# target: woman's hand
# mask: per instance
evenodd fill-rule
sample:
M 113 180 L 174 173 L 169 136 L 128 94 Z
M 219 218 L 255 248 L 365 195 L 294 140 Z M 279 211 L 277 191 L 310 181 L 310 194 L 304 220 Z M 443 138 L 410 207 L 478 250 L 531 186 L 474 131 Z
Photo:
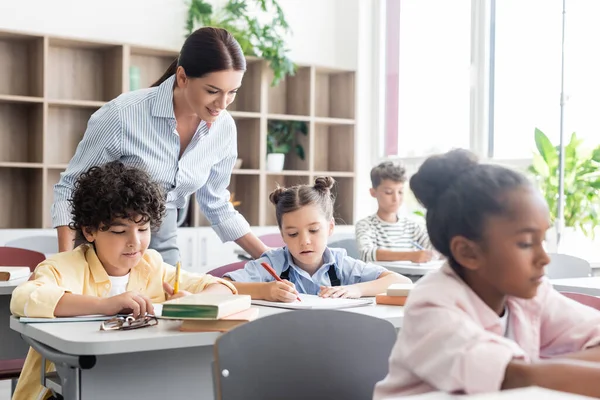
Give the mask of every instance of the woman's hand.
M 363 296 L 359 287 L 352 285 L 347 286 L 333 286 L 335 287 L 322 286 L 318 296 L 325 298 L 359 298 Z

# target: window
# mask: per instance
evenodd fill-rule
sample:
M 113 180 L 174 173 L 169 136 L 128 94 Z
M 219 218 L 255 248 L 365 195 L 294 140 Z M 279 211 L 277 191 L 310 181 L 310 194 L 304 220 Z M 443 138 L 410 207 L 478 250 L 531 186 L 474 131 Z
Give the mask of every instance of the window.
M 386 156 L 419 157 L 441 152 L 457 147 L 470 147 L 470 131 L 471 0 L 387 0 L 386 7 L 385 113 L 385 140 L 384 151 Z
M 536 127 L 542 130 L 554 144 L 558 145 L 560 132 L 561 58 L 562 18 L 562 0 L 502 0 L 496 2 L 495 23 L 495 79 L 493 92 L 494 106 L 493 157 L 503 159 L 530 158 L 535 146 L 533 135 Z M 567 1 L 565 40 L 565 57 L 564 90 L 566 101 L 564 109 L 564 129 L 565 141 L 569 140 L 571 133 L 575 132 L 591 146 L 599 144 L 600 118 L 597 113 L 600 108 L 600 99 L 598 95 L 600 88 L 600 57 L 593 49 L 593 38 L 600 38 L 600 30 L 595 17 L 600 10 L 600 3 L 595 0 Z

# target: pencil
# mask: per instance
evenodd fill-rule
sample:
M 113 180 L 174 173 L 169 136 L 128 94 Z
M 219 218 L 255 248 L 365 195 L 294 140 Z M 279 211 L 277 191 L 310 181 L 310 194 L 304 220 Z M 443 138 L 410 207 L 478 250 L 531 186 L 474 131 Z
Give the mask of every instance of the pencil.
M 181 263 L 178 261 L 176 265 L 176 272 L 175 281 L 173 289 L 173 294 L 177 294 L 179 290 L 180 279 Z
M 418 249 L 421 250 L 425 250 L 425 248 L 418 243 L 414 241 L 412 241 L 412 245 Z
M 271 266 L 264 262 L 262 262 L 261 265 L 276 281 L 283 282 L 283 281 L 276 273 Z M 300 301 L 301 301 L 300 297 L 298 295 L 297 300 Z

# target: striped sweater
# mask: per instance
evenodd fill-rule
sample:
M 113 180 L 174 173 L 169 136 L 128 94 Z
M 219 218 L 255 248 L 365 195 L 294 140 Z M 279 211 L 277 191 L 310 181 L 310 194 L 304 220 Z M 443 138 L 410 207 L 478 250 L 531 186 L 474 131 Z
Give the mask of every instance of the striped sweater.
M 398 221 L 394 223 L 385 222 L 375 214 L 356 222 L 355 228 L 356 236 L 360 257 L 363 261 L 368 262 L 376 261 L 376 253 L 377 249 L 385 249 L 395 251 L 409 251 L 420 250 L 412 243 L 415 242 L 427 250 L 432 248 L 426 229 L 417 223 L 405 217 L 398 217 Z

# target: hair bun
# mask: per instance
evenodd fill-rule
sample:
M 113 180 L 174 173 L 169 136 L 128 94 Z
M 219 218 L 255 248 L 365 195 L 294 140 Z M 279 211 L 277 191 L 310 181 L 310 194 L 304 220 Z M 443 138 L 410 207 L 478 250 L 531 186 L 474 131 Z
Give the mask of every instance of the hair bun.
M 477 156 L 472 152 L 462 149 L 455 149 L 444 154 L 432 156 L 426 159 L 417 172 L 410 180 L 410 187 L 418 201 L 427 209 L 432 208 L 447 189 L 453 184 L 455 180 L 478 164 Z
M 273 205 L 274 204 L 276 207 L 282 195 L 287 189 L 284 187 L 279 186 L 269 194 L 269 199 Z
M 315 190 L 324 194 L 330 194 L 331 190 L 334 186 L 335 182 L 334 178 L 330 177 L 317 177 L 314 182 L 314 186 L 313 186 Z

